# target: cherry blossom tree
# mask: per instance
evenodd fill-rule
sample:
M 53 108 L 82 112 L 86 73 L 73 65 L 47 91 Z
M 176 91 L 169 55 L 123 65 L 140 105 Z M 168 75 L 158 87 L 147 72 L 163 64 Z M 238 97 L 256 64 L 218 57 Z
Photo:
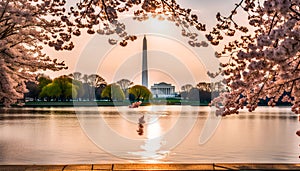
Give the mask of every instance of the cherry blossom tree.
M 242 0 L 236 6 L 229 16 L 222 16 L 219 12 L 216 16 L 219 22 L 213 30 L 206 36 L 211 43 L 216 45 L 222 40 L 225 35 L 234 37 L 237 30 L 245 33 L 240 38 L 233 41 L 224 46 L 224 50 L 220 53 L 216 53 L 216 57 L 229 57 L 229 61 L 225 63 L 221 64 L 222 70 L 219 74 L 223 74 L 225 78 L 224 82 L 230 88 L 230 92 L 224 92 L 221 96 L 214 100 L 214 103 L 219 109 L 220 114 L 225 115 L 236 113 L 245 106 L 251 111 L 255 110 L 260 100 L 268 98 L 270 106 L 274 106 L 279 100 L 292 103 L 292 111 L 298 114 L 300 113 L 300 20 L 300 0 L 266 0 L 262 2 L 253 0 Z M 239 9 L 245 11 L 248 16 L 249 24 L 254 31 L 248 33 L 248 28 L 240 25 L 233 19 Z M 213 77 L 217 74 L 209 74 Z
M 155 17 L 161 20 L 166 20 L 174 22 L 175 25 L 182 28 L 182 35 L 188 38 L 188 43 L 192 46 L 208 46 L 207 42 L 197 39 L 198 33 L 192 31 L 188 28 L 193 27 L 200 31 L 206 31 L 205 25 L 199 22 L 197 15 L 191 13 L 192 9 L 184 9 L 174 0 L 84 0 L 82 1 L 78 1 L 75 6 L 72 6 L 67 14 L 61 17 L 63 22 L 70 26 L 76 26 L 72 29 L 72 35 L 80 35 L 83 29 L 86 29 L 87 33 L 92 34 L 97 33 L 103 35 L 110 35 L 114 34 L 118 36 L 119 40 L 111 38 L 108 40 L 110 44 L 116 44 L 118 43 L 122 46 L 126 46 L 129 41 L 133 41 L 137 38 L 135 35 L 131 35 L 126 32 L 126 25 L 118 20 L 122 14 L 133 14 L 133 19 L 140 21 L 146 20 L 150 17 Z
M 48 69 L 56 71 L 61 69 L 66 68 L 63 62 L 58 62 L 56 59 L 52 60 L 43 52 L 43 47 L 41 43 L 47 44 L 52 46 L 56 49 L 72 49 L 73 45 L 66 36 L 62 21 L 54 19 L 56 15 L 61 15 L 64 11 L 64 2 L 47 0 L 43 1 L 21 0 L 2 0 L 0 3 L 0 79 L 0 102 L 7 106 L 14 103 L 23 98 L 23 95 L 26 90 L 25 81 L 35 81 L 35 71 Z M 53 34 L 61 34 L 58 37 Z
M 119 44 L 124 47 L 131 41 L 135 40 L 136 36 L 128 34 L 125 25 L 118 20 L 121 15 L 127 13 L 134 14 L 134 19 L 142 21 L 152 17 L 156 17 L 161 20 L 169 20 L 182 29 L 182 35 L 188 38 L 188 42 L 192 47 L 208 46 L 206 42 L 198 38 L 198 31 L 206 31 L 205 24 L 199 22 L 198 16 L 191 13 L 191 9 L 182 8 L 175 0 L 81 0 L 69 9 L 65 9 L 66 0 L 2 0 L 0 4 L 0 45 L 1 58 L 0 63 L 1 70 L 0 101 L 7 105 L 15 102 L 22 97 L 22 93 L 26 91 L 24 81 L 31 80 L 33 73 L 38 69 L 50 69 L 57 70 L 64 67 L 63 63 L 58 63 L 57 60 L 52 60 L 42 52 L 41 42 L 58 50 L 71 50 L 74 46 L 70 39 L 74 36 L 79 36 L 83 30 L 91 34 L 117 35 L 119 39 L 108 39 L 110 44 Z M 300 62 L 299 55 L 300 44 L 299 39 L 299 21 L 300 17 L 299 0 L 266 0 L 262 1 L 250 0 L 240 0 L 228 16 L 224 16 L 219 13 L 216 14 L 217 24 L 206 36 L 207 40 L 213 45 L 219 45 L 220 41 L 227 36 L 235 37 L 237 32 L 241 32 L 242 36 L 224 46 L 224 50 L 216 53 L 216 57 L 227 57 L 229 61 L 221 65 L 220 73 L 208 73 L 213 77 L 221 73 L 224 77 L 223 83 L 229 87 L 229 92 L 225 92 L 213 102 L 220 110 L 223 115 L 235 113 L 246 105 L 249 111 L 254 111 L 260 99 L 270 98 L 269 105 L 274 106 L 279 99 L 293 103 L 292 110 L 296 113 L 300 113 L 300 87 L 299 78 L 300 74 L 299 67 Z M 234 17 L 241 11 L 245 12 L 250 25 L 244 26 L 235 21 Z M 196 32 L 191 31 L 191 27 L 196 28 Z

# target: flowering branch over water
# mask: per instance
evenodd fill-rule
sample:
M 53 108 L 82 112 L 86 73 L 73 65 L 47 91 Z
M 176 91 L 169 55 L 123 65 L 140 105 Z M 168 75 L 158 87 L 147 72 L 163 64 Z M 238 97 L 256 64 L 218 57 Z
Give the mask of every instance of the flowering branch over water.
M 254 111 L 260 100 L 268 98 L 269 100 L 268 105 L 273 106 L 279 101 L 292 103 L 292 111 L 298 114 L 300 113 L 300 20 L 300 0 L 265 0 L 262 5 L 258 1 L 252 0 L 241 0 L 240 2 L 232 12 L 229 17 L 224 17 L 217 13 L 217 18 L 220 23 L 214 29 L 207 37 L 212 44 L 217 44 L 223 37 L 222 32 L 229 36 L 234 36 L 236 29 L 246 33 L 248 29 L 239 25 L 234 21 L 233 17 L 237 12 L 237 8 L 243 9 L 248 15 L 249 24 L 254 30 L 253 34 L 243 35 L 238 39 L 225 45 L 224 49 L 221 53 L 216 53 L 216 57 L 229 56 L 229 62 L 221 64 L 222 72 L 218 73 L 224 75 L 226 79 L 224 81 L 230 88 L 230 92 L 224 92 L 221 96 L 214 100 L 213 104 L 218 106 L 222 115 L 226 115 L 236 113 L 246 105 L 249 111 Z M 210 76 L 216 76 L 214 73 Z
M 65 36 L 64 31 L 61 21 L 53 19 L 47 20 L 48 15 L 57 15 L 63 12 L 63 2 L 52 1 L 34 2 L 31 0 L 2 0 L 0 3 L 0 80 L 0 102 L 7 106 L 14 103 L 23 98 L 23 94 L 26 90 L 25 81 L 34 81 L 36 71 L 49 69 L 55 71 L 66 68 L 63 62 L 58 62 L 56 59 L 52 60 L 42 51 L 43 47 L 42 42 L 46 44 L 52 44 L 63 49 L 73 49 L 73 43 L 68 44 L 53 35 L 56 33 L 61 34 L 61 38 Z
M 70 7 L 70 12 L 62 17 L 62 21 L 66 23 L 70 23 L 69 26 L 75 26 L 75 29 L 71 29 L 73 35 L 79 36 L 83 28 L 87 28 L 87 33 L 92 34 L 97 33 L 103 35 L 110 35 L 114 34 L 118 36 L 120 40 L 112 39 L 114 38 L 109 39 L 109 44 L 116 44 L 118 43 L 122 46 L 126 46 L 129 41 L 134 41 L 137 37 L 134 35 L 127 34 L 125 24 L 119 21 L 120 15 L 129 13 L 134 15 L 133 19 L 140 21 L 146 20 L 150 17 L 155 17 L 161 20 L 167 20 L 175 23 L 175 25 L 182 28 L 182 35 L 189 38 L 189 45 L 199 47 L 208 45 L 206 42 L 198 40 L 196 32 L 192 32 L 190 28 L 193 27 L 200 31 L 206 31 L 205 25 L 199 22 L 197 15 L 191 13 L 191 9 L 187 9 L 181 8 L 179 4 L 174 0 L 103 0 L 85 0 L 77 3 L 75 7 Z

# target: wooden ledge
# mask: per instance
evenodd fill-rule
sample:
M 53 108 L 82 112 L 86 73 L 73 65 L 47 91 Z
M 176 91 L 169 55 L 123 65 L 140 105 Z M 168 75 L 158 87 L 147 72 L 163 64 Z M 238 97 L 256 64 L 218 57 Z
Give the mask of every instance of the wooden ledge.
M 0 171 L 90 171 L 94 170 L 103 171 L 121 171 L 138 170 L 142 171 L 151 170 L 162 171 L 175 170 L 173 171 L 180 170 L 300 170 L 300 164 L 293 164 L 285 163 L 281 164 L 273 163 L 216 163 L 184 164 L 165 163 L 161 164 L 147 164 L 141 163 L 127 164 L 96 164 L 62 165 L 0 165 Z

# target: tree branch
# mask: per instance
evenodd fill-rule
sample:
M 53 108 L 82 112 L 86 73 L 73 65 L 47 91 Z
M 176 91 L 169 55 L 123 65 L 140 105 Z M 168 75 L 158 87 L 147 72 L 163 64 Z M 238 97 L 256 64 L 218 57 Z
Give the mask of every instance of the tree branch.
M 292 8 L 295 4 L 293 4 L 288 8 L 297 15 L 300 16 L 300 12 L 299 12 Z
M 255 100 L 253 102 L 252 100 L 251 106 L 253 106 L 259 98 L 259 96 L 263 89 L 267 80 L 266 77 L 265 79 L 262 86 L 261 87 L 259 91 L 255 96 Z
M 224 19 L 227 19 L 225 20 L 229 19 L 236 24 L 233 19 L 233 14 L 234 16 L 237 10 L 242 4 L 244 0 L 242 0 L 238 3 L 240 4 L 236 4 L 236 7 L 232 10 L 230 15 L 228 17 L 224 17 Z M 222 27 L 225 22 L 224 20 L 221 25 Z
M 166 4 L 173 12 L 176 17 L 176 12 L 174 8 L 173 10 L 173 8 L 169 3 L 164 0 L 161 0 L 162 4 L 163 4 L 163 8 L 164 8 L 164 4 Z
M 1 21 L 5 13 L 7 7 L 9 3 L 9 0 L 7 0 L 7 1 L 4 8 L 3 7 L 3 11 L 0 17 Z
M 276 17 L 277 17 L 277 12 L 276 12 L 273 17 L 269 31 L 268 30 L 268 35 L 270 35 L 272 28 L 277 24 L 277 20 L 275 23 L 274 22 Z M 274 25 L 272 24 L 274 23 Z
M 108 20 L 110 23 L 111 20 L 108 14 L 107 7 L 104 0 L 101 0 L 104 7 L 104 10 Z

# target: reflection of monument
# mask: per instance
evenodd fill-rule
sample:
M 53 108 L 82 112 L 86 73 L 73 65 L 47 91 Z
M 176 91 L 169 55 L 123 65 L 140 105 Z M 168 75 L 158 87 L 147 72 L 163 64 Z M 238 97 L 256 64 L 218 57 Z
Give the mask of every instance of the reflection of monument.
M 173 86 L 170 84 L 164 83 L 166 82 L 162 82 L 158 84 L 153 84 L 155 85 L 151 86 L 151 91 L 154 96 L 159 97 L 170 97 L 174 96 L 175 90 L 175 86 Z
M 147 41 L 146 36 L 144 36 L 143 43 L 143 50 L 142 65 L 142 85 L 148 88 L 148 73 L 147 58 Z

